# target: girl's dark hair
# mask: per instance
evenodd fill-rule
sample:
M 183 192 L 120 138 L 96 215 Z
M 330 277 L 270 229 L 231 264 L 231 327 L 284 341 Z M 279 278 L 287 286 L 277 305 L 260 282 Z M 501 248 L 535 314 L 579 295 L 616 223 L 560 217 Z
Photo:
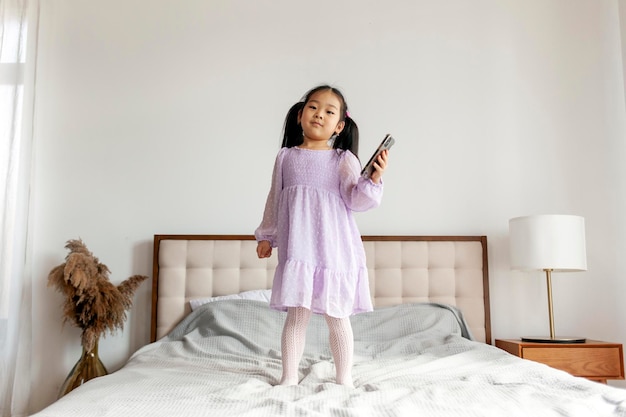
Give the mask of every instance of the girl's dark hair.
M 347 115 L 348 107 L 345 99 L 342 93 L 336 88 L 326 85 L 320 85 L 308 91 L 301 101 L 293 105 L 288 112 L 284 123 L 283 138 L 281 147 L 293 147 L 303 144 L 303 132 L 302 127 L 298 120 L 299 113 L 314 94 L 320 91 L 329 90 L 338 97 L 341 104 L 340 113 L 340 120 L 345 124 L 343 129 L 334 141 L 333 148 L 351 151 L 354 155 L 358 155 L 358 148 L 359 136 L 358 127 L 352 118 Z

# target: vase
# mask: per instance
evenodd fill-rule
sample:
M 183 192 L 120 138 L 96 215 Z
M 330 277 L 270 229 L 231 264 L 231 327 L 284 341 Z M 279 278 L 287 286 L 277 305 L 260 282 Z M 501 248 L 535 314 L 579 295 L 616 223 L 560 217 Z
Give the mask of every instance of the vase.
M 59 398 L 91 379 L 109 374 L 104 365 L 101 361 L 98 354 L 98 341 L 96 340 L 94 347 L 91 351 L 87 352 L 84 346 L 83 347 L 81 357 L 71 370 L 60 390 Z

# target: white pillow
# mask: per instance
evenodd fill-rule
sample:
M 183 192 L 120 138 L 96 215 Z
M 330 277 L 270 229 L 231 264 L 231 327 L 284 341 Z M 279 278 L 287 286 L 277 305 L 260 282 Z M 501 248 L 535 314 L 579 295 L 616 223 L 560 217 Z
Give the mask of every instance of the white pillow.
M 254 290 L 246 291 L 236 294 L 203 298 L 191 299 L 189 301 L 192 311 L 196 309 L 202 305 L 212 302 L 221 300 L 236 299 L 241 299 L 263 301 L 269 303 L 271 296 L 271 292 L 270 288 L 265 290 Z

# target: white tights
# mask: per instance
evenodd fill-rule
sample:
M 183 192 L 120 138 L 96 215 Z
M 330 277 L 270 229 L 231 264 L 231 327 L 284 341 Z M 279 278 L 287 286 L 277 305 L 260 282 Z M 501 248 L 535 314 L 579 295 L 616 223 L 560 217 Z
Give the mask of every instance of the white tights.
M 329 329 L 329 339 L 331 351 L 334 359 L 336 371 L 336 380 L 337 384 L 347 385 L 345 386 L 353 387 L 352 375 L 351 375 L 354 345 L 352 328 L 349 318 L 335 318 L 327 315 L 325 316 Z
M 280 385 L 297 385 L 299 381 L 298 378 L 298 366 L 304 350 L 307 326 L 312 312 L 309 309 L 301 307 L 289 307 L 282 334 L 281 345 L 283 369 Z
M 302 307 L 291 307 L 288 311 L 282 334 L 281 343 L 283 370 L 280 385 L 298 385 L 298 366 L 304 350 L 306 335 L 306 331 L 311 314 L 309 309 Z M 351 372 L 354 346 L 352 328 L 349 318 L 336 318 L 324 315 L 329 329 L 329 339 L 331 351 L 335 362 L 336 374 L 336 383 L 353 387 Z

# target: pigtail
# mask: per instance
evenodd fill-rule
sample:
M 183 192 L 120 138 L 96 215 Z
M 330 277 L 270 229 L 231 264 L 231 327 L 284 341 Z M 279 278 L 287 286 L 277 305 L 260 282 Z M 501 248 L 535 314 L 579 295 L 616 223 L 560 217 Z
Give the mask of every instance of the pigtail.
M 281 147 L 288 147 L 288 148 L 300 145 L 303 143 L 303 132 L 302 127 L 298 120 L 299 115 L 305 104 L 306 103 L 301 101 L 293 105 L 289 110 L 285 119 L 283 130 L 283 138 Z
M 359 133 L 357 124 L 350 116 L 346 115 L 344 121 L 344 127 L 343 129 L 334 141 L 333 148 L 338 149 L 348 150 L 352 152 L 358 158 L 359 137 Z

